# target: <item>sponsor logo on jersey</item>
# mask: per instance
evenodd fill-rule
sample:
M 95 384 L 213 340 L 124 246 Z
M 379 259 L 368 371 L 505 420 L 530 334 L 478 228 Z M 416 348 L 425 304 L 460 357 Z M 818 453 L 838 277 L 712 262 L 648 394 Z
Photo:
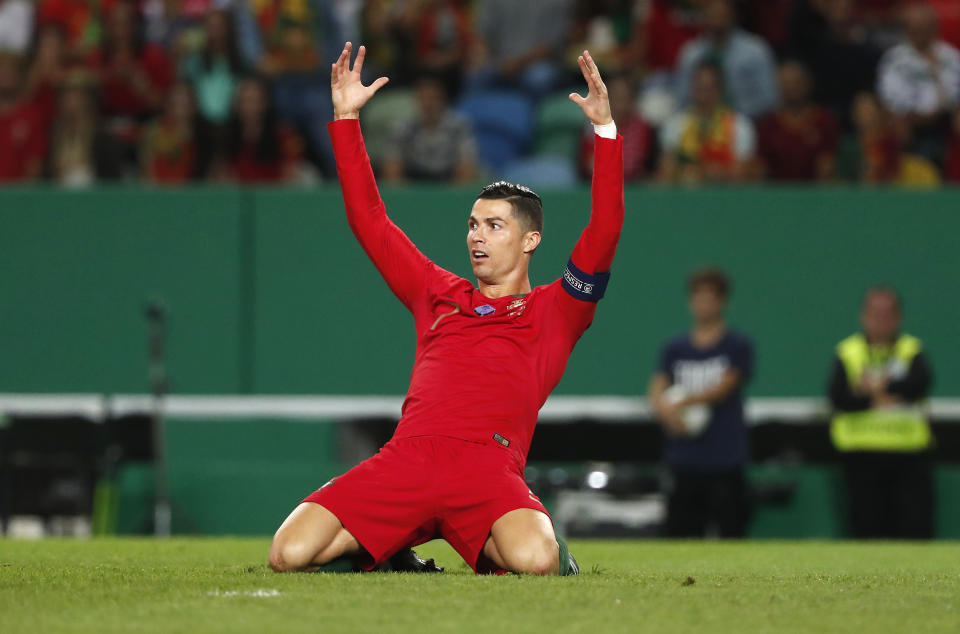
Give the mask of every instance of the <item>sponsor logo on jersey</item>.
M 510 447 L 510 441 L 498 433 L 496 433 L 492 436 L 494 440 L 505 447 Z
M 509 303 L 506 307 L 507 315 L 509 317 L 517 317 L 524 312 L 526 305 L 526 298 L 518 298 Z

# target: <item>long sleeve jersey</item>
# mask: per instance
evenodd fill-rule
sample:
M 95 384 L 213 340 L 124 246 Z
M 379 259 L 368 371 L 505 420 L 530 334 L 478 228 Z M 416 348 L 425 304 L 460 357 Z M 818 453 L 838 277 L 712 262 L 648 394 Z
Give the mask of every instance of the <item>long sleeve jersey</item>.
M 551 284 L 535 287 L 527 295 L 487 298 L 471 282 L 445 270 L 428 259 L 386 215 L 357 120 L 349 119 L 329 123 L 349 225 L 362 246 L 395 295 L 412 313 L 418 343 L 410 383 L 394 438 L 444 436 L 487 444 L 497 443 L 506 448 L 520 465 L 525 464 L 539 410 L 561 377 L 576 342 L 591 323 L 597 306 L 590 294 L 604 284 L 614 256 L 624 217 L 622 139 L 596 138 L 591 218 L 575 247 L 563 276 Z

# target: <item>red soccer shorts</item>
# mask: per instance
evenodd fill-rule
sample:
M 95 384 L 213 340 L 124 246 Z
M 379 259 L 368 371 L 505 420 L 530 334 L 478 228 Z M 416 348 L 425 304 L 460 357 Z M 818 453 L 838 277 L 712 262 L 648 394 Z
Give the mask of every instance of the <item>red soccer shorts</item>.
M 509 451 L 497 444 L 486 444 L 445 437 L 425 436 L 391 440 L 376 454 L 308 496 L 304 501 L 319 504 L 331 511 L 372 557 L 365 567 L 369 569 L 401 550 L 438 538 L 444 538 L 476 572 L 498 572 L 481 554 L 494 522 L 509 511 L 528 507 L 547 514 L 545 507 L 526 485 L 521 466 Z

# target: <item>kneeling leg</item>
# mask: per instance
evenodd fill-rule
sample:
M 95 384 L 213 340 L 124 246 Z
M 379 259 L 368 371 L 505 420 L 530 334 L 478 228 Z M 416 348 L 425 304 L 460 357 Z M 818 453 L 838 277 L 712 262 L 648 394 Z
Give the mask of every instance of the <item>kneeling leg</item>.
M 490 537 L 484 547 L 483 554 L 501 568 L 512 572 L 542 575 L 555 575 L 560 573 L 559 554 L 560 548 L 549 517 L 540 511 L 522 507 L 506 513 L 493 524 Z
M 269 561 L 271 568 L 278 572 L 286 572 L 299 571 L 312 572 L 340 557 L 358 554 L 362 550 L 360 544 L 342 525 L 337 517 L 323 506 L 310 502 L 304 502 L 299 505 L 286 519 L 275 534 L 270 550 Z

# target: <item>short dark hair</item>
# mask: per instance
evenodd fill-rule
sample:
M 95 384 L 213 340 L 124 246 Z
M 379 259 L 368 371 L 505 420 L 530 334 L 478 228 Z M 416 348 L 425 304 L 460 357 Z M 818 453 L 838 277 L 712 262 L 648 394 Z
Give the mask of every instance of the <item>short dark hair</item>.
M 505 181 L 497 181 L 482 188 L 477 199 L 500 200 L 505 200 L 511 204 L 515 215 L 527 231 L 543 232 L 543 219 L 542 202 L 540 198 L 534 191 L 527 187 Z
M 687 285 L 689 293 L 692 293 L 702 286 L 710 286 L 718 296 L 725 300 L 729 297 L 732 287 L 729 276 L 723 271 L 716 267 L 708 266 L 696 270 L 689 276 Z
M 865 290 L 861 304 L 865 304 L 867 300 L 871 295 L 878 294 L 882 294 L 887 295 L 893 298 L 898 311 L 903 312 L 903 300 L 901 294 L 893 285 L 885 283 L 871 285 Z

